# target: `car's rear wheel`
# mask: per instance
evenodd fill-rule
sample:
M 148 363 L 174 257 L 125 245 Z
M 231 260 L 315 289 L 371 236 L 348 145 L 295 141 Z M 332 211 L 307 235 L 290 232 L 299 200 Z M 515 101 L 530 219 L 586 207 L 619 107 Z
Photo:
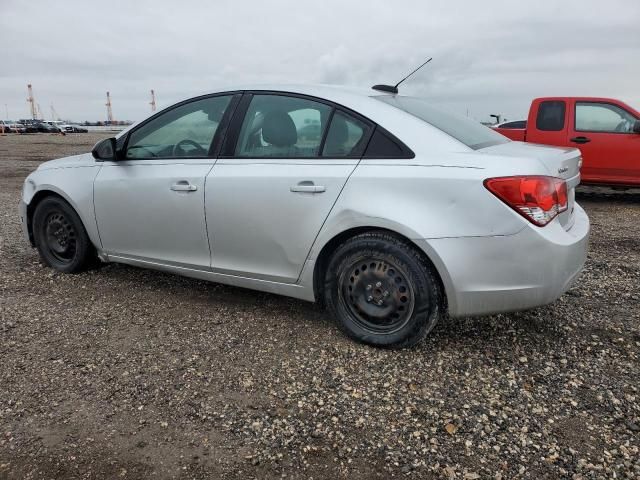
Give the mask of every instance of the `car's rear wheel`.
M 325 303 L 346 333 L 356 340 L 378 346 L 400 348 L 414 345 L 423 339 L 435 325 L 441 313 L 441 290 L 435 273 L 413 246 L 391 234 L 384 232 L 369 232 L 352 237 L 337 248 L 330 261 L 325 276 L 324 287 Z
M 72 207 L 66 202 L 60 198 L 52 196 L 44 199 L 37 205 L 34 213 L 32 226 L 35 244 L 40 256 L 44 263 L 63 273 L 75 273 L 85 270 L 96 262 L 95 250 L 89 239 L 81 220 Z

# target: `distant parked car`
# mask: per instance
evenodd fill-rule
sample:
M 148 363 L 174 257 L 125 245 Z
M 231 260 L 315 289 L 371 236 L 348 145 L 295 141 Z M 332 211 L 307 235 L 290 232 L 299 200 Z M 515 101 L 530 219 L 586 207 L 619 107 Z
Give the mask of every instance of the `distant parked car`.
M 25 133 L 26 129 L 23 125 L 13 121 L 9 120 L 0 120 L 0 127 L 3 127 L 5 133 Z
M 27 119 L 21 119 L 16 122 L 16 123 L 24 128 L 24 132 L 27 133 L 37 133 L 37 123 L 39 123 L 35 120 Z
M 67 133 L 87 133 L 88 129 L 77 125 L 71 124 L 66 124 L 62 125 L 62 130 Z
M 47 122 L 40 122 L 35 124 L 35 126 L 36 130 L 40 133 L 58 133 L 62 132 L 61 128 L 57 126 Z
M 267 87 L 219 92 L 186 100 L 153 115 L 116 136 L 99 142 L 90 153 L 45 162 L 26 178 L 19 211 L 26 239 L 38 249 L 43 262 L 62 273 L 79 272 L 99 260 L 130 264 L 313 301 L 322 300 L 348 335 L 362 342 L 389 347 L 411 346 L 426 336 L 445 312 L 455 317 L 527 309 L 552 302 L 573 285 L 587 256 L 589 218 L 573 197 L 579 178 L 580 151 L 514 142 L 468 118 L 447 114 L 419 98 L 325 86 Z
M 19 134 L 26 133 L 26 127 L 23 125 L 19 123 L 15 122 L 13 122 L 11 128 L 17 133 L 21 133 Z

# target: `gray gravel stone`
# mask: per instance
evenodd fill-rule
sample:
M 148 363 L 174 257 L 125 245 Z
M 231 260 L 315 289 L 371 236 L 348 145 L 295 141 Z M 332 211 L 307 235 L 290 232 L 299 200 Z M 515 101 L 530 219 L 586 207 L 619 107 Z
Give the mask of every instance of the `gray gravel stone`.
M 340 334 L 331 319 L 319 308 L 300 301 L 112 264 L 80 275 L 58 275 L 39 263 L 37 253 L 23 244 L 16 212 L 22 180 L 41 160 L 88 150 L 100 137 L 80 134 L 63 137 L 46 135 L 0 136 L 0 478 L 190 478 L 318 478 L 583 479 L 640 478 L 640 406 L 640 194 L 604 195 L 593 192 L 579 198 L 592 220 L 591 252 L 578 285 L 552 305 L 527 312 L 443 321 L 422 345 L 407 351 L 378 350 L 353 343 Z

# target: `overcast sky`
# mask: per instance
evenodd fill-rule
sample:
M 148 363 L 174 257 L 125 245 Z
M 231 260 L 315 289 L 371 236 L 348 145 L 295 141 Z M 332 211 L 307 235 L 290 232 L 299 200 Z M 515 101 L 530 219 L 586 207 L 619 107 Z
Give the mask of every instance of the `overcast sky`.
M 159 108 L 197 93 L 214 90 L 217 86 L 260 82 L 345 84 L 367 87 L 377 83 L 394 83 L 431 55 L 435 60 L 400 87 L 403 93 L 423 96 L 460 113 L 485 121 L 490 113 L 500 113 L 511 119 L 524 118 L 532 97 L 550 95 L 586 95 L 616 97 L 640 108 L 640 0 L 538 0 L 530 2 L 515 0 L 404 1 L 400 0 L 276 1 L 240 0 L 182 1 L 0 0 L 0 118 L 6 118 L 5 103 L 11 119 L 28 118 L 27 83 L 33 83 L 35 97 L 47 119 L 51 119 L 51 103 L 62 118 L 78 121 L 106 119 L 105 91 L 112 92 L 114 118 L 138 120 L 150 114 L 150 88 L 155 89 Z

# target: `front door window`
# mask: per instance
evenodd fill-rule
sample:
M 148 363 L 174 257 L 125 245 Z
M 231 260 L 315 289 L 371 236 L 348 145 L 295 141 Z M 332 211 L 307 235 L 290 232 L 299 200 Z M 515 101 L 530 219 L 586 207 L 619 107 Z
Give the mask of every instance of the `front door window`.
M 587 102 L 577 102 L 575 116 L 575 131 L 610 133 L 632 133 L 634 124 L 636 120 L 634 116 L 625 110 L 615 105 L 607 103 Z
M 209 152 L 216 132 L 232 97 L 228 95 L 205 98 L 183 104 L 157 116 L 147 123 L 133 131 L 129 136 L 125 159 L 179 158 L 177 157 L 201 158 L 209 157 Z

